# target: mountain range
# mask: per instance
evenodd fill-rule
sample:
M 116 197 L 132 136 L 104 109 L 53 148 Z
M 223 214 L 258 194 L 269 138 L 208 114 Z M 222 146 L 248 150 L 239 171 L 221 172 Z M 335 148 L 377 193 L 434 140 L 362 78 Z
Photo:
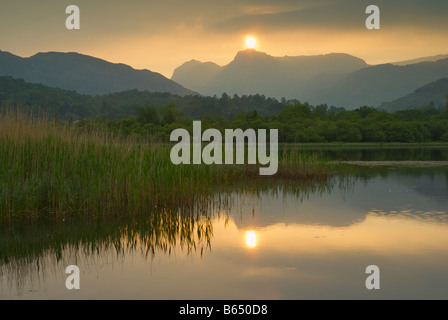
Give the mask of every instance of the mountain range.
M 250 49 L 238 52 L 233 61 L 223 67 L 211 62 L 204 63 L 194 60 L 187 62 L 175 69 L 171 79 L 191 89 L 206 95 L 220 95 L 225 92 L 230 95 L 235 94 L 244 95 L 259 93 L 279 99 L 283 97 L 290 99 L 297 99 L 314 104 L 327 104 L 352 109 L 364 105 L 378 107 L 385 102 L 395 100 L 412 92 L 422 86 L 448 76 L 448 58 L 443 55 L 399 62 L 392 64 L 368 65 L 364 60 L 347 54 L 337 53 L 313 56 L 281 57 L 275 57 Z
M 248 49 L 237 53 L 233 61 L 222 67 L 210 62 L 202 63 L 195 60 L 190 61 L 175 69 L 171 79 L 205 95 L 220 95 L 224 92 L 228 94 L 263 94 L 267 96 L 278 98 L 302 99 L 304 92 L 303 88 L 308 85 L 309 81 L 328 74 L 323 83 L 336 75 L 349 73 L 369 66 L 364 60 L 347 54 L 337 53 L 316 56 L 276 57 L 252 49 Z
M 436 106 L 443 106 L 443 99 L 448 93 L 443 81 L 438 84 L 437 80 L 448 78 L 448 55 L 440 55 L 386 64 L 370 65 L 358 57 L 342 53 L 308 56 L 292 56 L 276 57 L 251 49 L 239 51 L 229 64 L 222 66 L 212 62 L 188 61 L 175 69 L 171 79 L 149 70 L 137 70 L 125 64 L 116 64 L 97 58 L 77 53 L 61 53 L 57 52 L 39 53 L 28 58 L 23 58 L 4 51 L 0 51 L 0 76 L 7 76 L 60 89 L 73 90 L 81 94 L 98 95 L 134 90 L 154 92 L 165 92 L 175 95 L 182 96 L 235 94 L 242 95 L 260 94 L 269 97 L 307 102 L 314 105 L 325 104 L 352 109 L 366 105 L 376 107 L 383 107 L 389 110 L 400 110 L 404 108 L 417 108 L 432 101 Z
M 0 76 L 9 76 L 33 83 L 40 83 L 52 87 L 76 91 L 82 94 L 98 95 L 134 89 L 156 92 L 167 92 L 183 96 L 196 93 L 167 78 L 160 74 L 147 70 L 137 70 L 125 64 L 114 64 L 101 59 L 73 52 L 69 53 L 52 52 L 44 53 L 39 53 L 28 58 L 23 58 L 4 51 L 0 51 Z

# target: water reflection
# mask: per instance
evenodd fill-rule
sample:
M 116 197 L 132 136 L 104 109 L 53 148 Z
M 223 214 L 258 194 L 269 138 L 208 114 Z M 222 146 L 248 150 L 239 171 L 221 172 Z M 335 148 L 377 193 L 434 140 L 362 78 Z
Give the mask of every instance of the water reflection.
M 211 240 L 213 233 L 212 221 L 209 217 L 183 212 L 158 211 L 144 216 L 128 218 L 94 219 L 90 221 L 77 218 L 56 220 L 52 219 L 29 223 L 0 224 L 0 261 L 1 289 L 14 288 L 19 295 L 24 294 L 23 289 L 41 283 L 43 279 L 53 276 L 65 266 L 82 262 L 85 265 L 95 266 L 123 260 L 129 254 L 133 255 L 138 254 L 145 259 L 152 258 L 158 253 L 172 255 L 176 248 L 187 254 L 194 252 L 200 255 L 211 248 Z
M 448 147 L 446 144 L 440 145 L 424 145 L 409 147 L 405 147 L 394 145 L 389 146 L 385 143 L 383 146 L 373 145 L 370 147 L 355 144 L 351 149 L 346 144 L 344 148 L 327 146 L 322 148 L 314 147 L 308 147 L 304 146 L 303 149 L 308 153 L 312 153 L 321 157 L 333 160 L 352 161 L 403 161 L 407 160 L 418 161 L 448 161 Z
M 251 231 L 246 231 L 246 243 L 247 247 L 252 248 L 256 246 L 257 244 L 257 236 L 255 231 L 253 230 L 249 230 Z
M 370 298 L 448 298 L 448 171 L 442 168 L 409 169 L 399 168 L 360 168 L 353 179 L 336 179 L 323 184 L 299 185 L 291 181 L 250 183 L 219 194 L 213 206 L 201 211 L 161 211 L 138 217 L 86 221 L 78 219 L 0 226 L 0 298 L 72 298 L 219 299 L 283 299 Z M 374 293 L 365 290 L 365 267 L 371 264 L 378 265 L 382 272 L 382 291 Z M 77 292 L 65 290 L 65 267 L 72 264 L 78 265 L 82 271 L 82 289 Z
M 281 183 L 266 180 L 238 186 L 223 191 L 210 201 L 209 206 L 191 209 L 159 210 L 152 209 L 145 215 L 129 217 L 109 217 L 88 220 L 79 218 L 43 219 L 35 222 L 0 224 L 0 259 L 1 293 L 6 292 L 13 296 L 22 296 L 35 291 L 35 285 L 39 285 L 46 278 L 62 278 L 66 275 L 62 273 L 64 266 L 83 264 L 88 273 L 97 266 L 125 263 L 126 259 L 138 255 L 143 258 L 153 260 L 157 257 L 163 255 L 179 257 L 179 255 L 193 255 L 200 258 L 207 252 L 211 251 L 215 222 L 223 220 L 229 222 L 233 213 L 240 212 L 245 205 L 252 205 L 260 200 L 261 194 L 268 193 L 276 198 L 285 192 L 292 194 L 300 201 L 312 194 L 320 194 L 328 192 L 336 186 L 343 187 L 341 182 L 330 181 L 315 183 L 299 183 L 292 181 Z M 248 246 L 256 246 L 256 236 L 250 232 Z M 255 216 L 255 206 L 250 213 Z

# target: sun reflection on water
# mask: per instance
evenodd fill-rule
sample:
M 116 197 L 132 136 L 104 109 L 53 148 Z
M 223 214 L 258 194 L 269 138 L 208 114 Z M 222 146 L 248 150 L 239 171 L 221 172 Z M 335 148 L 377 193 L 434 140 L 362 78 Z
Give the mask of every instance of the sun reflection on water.
M 250 230 L 246 231 L 246 243 L 247 247 L 252 248 L 256 246 L 257 244 L 257 236 L 255 231 L 253 230 Z

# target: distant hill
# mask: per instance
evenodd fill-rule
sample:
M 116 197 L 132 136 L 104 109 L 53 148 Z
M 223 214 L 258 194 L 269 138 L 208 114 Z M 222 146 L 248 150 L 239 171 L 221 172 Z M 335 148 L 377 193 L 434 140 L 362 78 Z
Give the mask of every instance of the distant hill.
M 278 98 L 284 97 L 293 99 L 297 98 L 301 99 L 301 93 L 300 86 L 304 85 L 310 78 L 323 74 L 345 74 L 368 66 L 363 60 L 347 54 L 338 53 L 310 56 L 294 56 L 276 57 L 251 49 L 240 51 L 228 65 L 221 67 L 215 64 L 203 63 L 196 61 L 186 63 L 176 69 L 171 79 L 187 87 L 206 95 L 220 95 L 225 92 L 230 95 L 237 94 L 263 94 L 267 96 Z
M 182 84 L 182 83 L 187 85 L 194 90 L 202 89 L 221 71 L 222 67 L 212 62 L 201 62 L 193 59 L 183 64 L 179 67 L 175 69 L 171 78 L 175 82 Z
M 392 62 L 391 64 L 402 66 L 405 65 L 413 64 L 423 62 L 438 61 L 436 60 L 446 59 L 448 58 L 448 54 L 439 54 L 439 55 L 423 57 L 414 59 L 401 61 L 397 62 Z
M 97 95 L 135 89 L 153 92 L 168 92 L 173 94 L 182 95 L 197 94 L 173 81 L 166 78 L 162 75 L 148 70 L 137 70 L 125 64 L 115 64 L 93 57 L 76 53 L 62 53 L 56 52 L 40 53 L 28 58 L 23 58 L 4 51 L 0 51 L 0 75 L 22 78 L 26 81 L 69 90 L 74 90 L 83 94 Z
M 70 115 L 78 117 L 84 117 L 91 116 L 97 113 L 97 107 L 94 107 L 88 103 L 92 98 L 92 96 L 79 94 L 75 91 L 71 91 L 58 88 L 53 88 L 40 84 L 26 82 L 22 79 L 15 79 L 9 76 L 0 76 L 0 107 L 4 109 L 18 106 L 22 109 L 39 113 L 64 115 Z
M 448 78 L 443 78 L 436 81 L 423 86 L 417 89 L 412 93 L 387 103 L 383 103 L 380 108 L 390 112 L 401 110 L 412 109 L 419 108 L 425 106 L 433 105 L 438 108 L 443 107 L 446 105 L 448 97 Z
M 231 63 L 222 67 L 209 63 L 205 64 L 195 61 L 186 63 L 175 70 L 172 79 L 187 87 L 206 95 L 220 95 L 225 92 L 230 95 L 237 94 L 262 94 L 279 99 L 283 97 L 305 101 L 315 105 L 320 104 L 325 104 L 352 109 L 365 105 L 377 107 L 384 102 L 391 101 L 404 96 L 426 84 L 448 76 L 448 59 L 440 59 L 443 55 L 423 58 L 401 62 L 400 65 L 388 64 L 369 66 L 363 60 L 347 54 L 338 53 L 314 56 L 276 57 L 254 50 L 245 50 L 239 52 Z M 431 61 L 412 63 L 426 59 Z M 202 81 L 197 79 L 207 79 Z
M 403 66 L 399 66 L 388 64 L 373 66 L 361 69 L 330 81 L 326 79 L 311 82 L 305 91 L 309 94 L 306 98 L 313 104 L 325 102 L 337 106 L 342 106 L 348 109 L 352 109 L 362 105 L 379 106 L 384 102 L 391 101 L 404 96 L 412 92 L 416 89 L 424 85 L 444 77 L 448 77 L 448 59 L 444 59 L 433 62 L 424 62 Z
M 183 96 L 166 93 L 132 90 L 95 96 L 80 94 L 75 91 L 49 87 L 44 85 L 26 82 L 22 79 L 15 79 L 9 76 L 0 76 L 0 110 L 18 106 L 23 109 L 39 113 L 55 114 L 63 118 L 71 119 L 105 117 L 115 119 L 120 119 L 130 116 L 136 116 L 136 107 L 153 107 L 158 108 L 168 104 L 173 103 L 188 116 L 195 117 L 221 115 L 219 116 L 231 117 L 243 112 L 256 110 L 259 114 L 270 115 L 281 112 L 286 105 L 297 103 L 297 101 L 279 101 L 259 95 L 231 98 L 227 96 L 219 97 L 208 97 L 196 95 Z

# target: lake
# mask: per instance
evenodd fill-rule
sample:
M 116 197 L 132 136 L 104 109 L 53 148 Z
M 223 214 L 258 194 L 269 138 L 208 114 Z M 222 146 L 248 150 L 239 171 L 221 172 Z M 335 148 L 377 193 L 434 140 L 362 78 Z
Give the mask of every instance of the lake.
M 295 299 L 448 299 L 448 166 L 410 167 L 360 167 L 352 177 L 335 178 L 328 182 L 315 185 L 287 181 L 257 184 L 218 195 L 210 206 L 186 212 L 169 212 L 153 209 L 154 213 L 143 217 L 111 219 L 107 221 L 87 221 L 74 218 L 65 220 L 0 226 L 0 299 Z M 377 150 L 376 154 L 386 160 L 448 160 L 442 151 L 407 151 L 407 156 Z M 80 271 L 80 290 L 67 290 L 65 267 L 76 264 Z M 376 265 L 380 272 L 380 289 L 366 289 L 366 267 Z M 363 160 L 362 156 L 343 157 L 343 160 Z

